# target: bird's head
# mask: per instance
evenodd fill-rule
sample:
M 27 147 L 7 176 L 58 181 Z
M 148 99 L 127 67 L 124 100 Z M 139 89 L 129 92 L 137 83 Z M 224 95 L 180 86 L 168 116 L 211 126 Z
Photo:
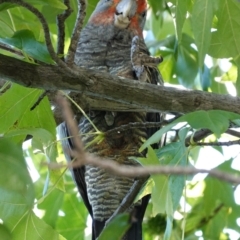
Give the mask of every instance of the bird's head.
M 123 29 L 128 29 L 135 31 L 137 35 L 142 35 L 142 31 L 145 21 L 146 14 L 147 8 L 147 4 L 146 0 L 100 0 L 98 4 L 89 21 L 91 24 L 98 25 L 106 25 L 113 24 L 116 28 Z

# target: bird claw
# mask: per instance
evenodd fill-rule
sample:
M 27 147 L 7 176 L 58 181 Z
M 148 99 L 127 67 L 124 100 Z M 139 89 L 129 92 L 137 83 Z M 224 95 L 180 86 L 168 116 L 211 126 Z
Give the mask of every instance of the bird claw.
M 160 55 L 160 57 L 152 57 L 148 55 L 141 52 L 140 51 L 139 42 L 139 38 L 138 36 L 134 36 L 132 40 L 131 53 L 131 60 L 133 68 L 138 79 L 139 80 L 145 82 L 147 81 L 147 73 L 145 69 L 145 67 L 150 67 L 154 68 L 158 66 L 157 65 L 163 61 L 163 59 Z
M 147 79 L 147 71 L 146 73 L 145 69 L 143 65 L 139 66 L 133 66 L 133 68 L 137 77 L 139 81 L 145 82 Z

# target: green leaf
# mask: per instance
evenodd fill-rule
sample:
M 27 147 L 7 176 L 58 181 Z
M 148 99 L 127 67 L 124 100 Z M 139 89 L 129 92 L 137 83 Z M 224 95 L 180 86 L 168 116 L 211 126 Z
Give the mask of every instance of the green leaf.
M 61 236 L 53 229 L 42 220 L 37 217 L 36 216 L 32 211 L 29 211 L 28 213 L 23 216 L 15 227 L 12 231 L 12 235 L 14 240 L 23 240 L 43 239 L 60 240 L 66 239 Z
M 165 82 L 170 82 L 172 78 L 173 70 L 175 67 L 175 60 L 173 54 L 168 54 L 167 56 L 163 56 L 164 58 L 164 60 L 159 66 L 160 71 Z
M 29 174 L 21 148 L 10 141 L 4 138 L 0 138 L 0 193 L 0 217 L 4 222 L 10 230 L 26 212 L 31 209 L 34 201 L 34 191 L 32 181 Z
M 209 88 L 211 84 L 211 80 L 210 69 L 205 65 L 207 64 L 204 64 L 202 70 L 200 70 L 200 77 L 201 85 L 203 90 L 207 91 L 208 87 Z
M 129 229 L 130 225 L 129 220 L 129 214 L 124 213 L 117 216 L 112 220 L 102 232 L 98 238 L 98 240 L 107 240 L 105 239 L 112 240 L 119 240 L 123 237 L 125 232 Z
M 175 123 L 175 121 L 172 123 L 171 123 L 166 126 L 162 128 L 151 136 L 148 140 L 145 141 L 141 147 L 140 146 L 139 152 L 141 152 L 149 146 L 155 143 L 158 143 L 161 139 L 163 134 L 167 132 L 178 123 Z
M 194 86 L 194 81 L 198 73 L 198 67 L 197 54 L 196 50 L 192 48 L 193 39 L 185 34 L 183 34 L 182 37 L 181 44 L 179 44 L 178 49 L 177 61 L 175 67 L 176 65 L 176 72 L 179 83 L 188 88 L 190 88 Z
M 85 233 L 84 232 L 86 225 L 88 214 L 88 212 L 83 202 L 79 197 L 76 192 L 74 188 L 76 188 L 72 178 L 69 177 L 69 179 L 66 183 L 66 192 L 64 196 L 63 204 L 60 209 L 64 216 L 59 216 L 56 226 L 57 231 L 67 239 L 76 240 L 84 240 Z M 51 197 L 52 201 L 54 201 L 55 200 Z M 47 207 L 46 205 L 47 209 L 49 209 L 48 205 Z M 61 194 L 62 196 L 62 193 L 58 193 Z
M 222 37 L 220 32 L 219 31 L 215 31 L 211 33 L 211 43 L 208 52 L 209 55 L 215 58 L 228 58 L 232 56 L 230 52 L 227 49 L 222 40 Z
M 12 136 L 25 135 L 30 135 L 39 142 L 41 143 L 41 147 L 40 150 L 41 150 L 49 146 L 49 144 L 51 144 L 53 140 L 53 138 L 52 134 L 47 131 L 48 130 L 42 129 L 34 128 L 31 128 L 27 129 L 18 129 L 9 131 L 5 136 L 9 138 L 14 137 Z
M 164 127 L 151 136 L 141 147 L 139 151 L 141 152 L 142 151 L 147 147 L 155 143 L 159 142 L 163 134 L 170 130 L 172 128 L 178 123 L 183 122 L 188 122 L 188 123 L 192 128 L 197 129 L 205 128 L 210 129 L 217 137 L 221 137 L 219 136 L 226 131 L 229 126 L 229 120 L 231 120 L 240 119 L 240 115 L 235 113 L 228 112 L 220 110 L 213 110 L 205 111 L 201 110 L 199 111 L 193 112 L 182 116 L 174 121 L 170 124 Z
M 55 140 L 55 136 L 54 136 L 46 130 L 45 129 L 37 128 L 26 128 L 24 129 L 16 129 L 9 131 L 6 135 L 5 133 L 5 137 L 11 138 L 19 136 L 23 136 L 30 135 L 33 137 L 32 142 L 32 146 L 33 146 L 35 150 L 39 150 L 46 156 L 47 162 L 56 162 L 57 152 L 56 144 Z M 54 187 L 57 188 L 62 191 L 65 191 L 64 184 L 62 176 L 63 174 L 62 170 L 56 169 L 52 170 L 49 170 L 49 175 L 50 179 L 47 180 L 46 185 L 46 190 L 47 190 L 49 183 L 49 181 L 54 184 Z
M 169 14 L 170 13 L 164 12 L 164 13 L 169 16 L 168 20 L 163 23 L 163 12 L 161 11 L 162 12 L 158 12 L 158 15 L 152 14 L 149 15 L 149 19 L 148 19 L 150 27 L 155 38 L 157 41 L 167 38 L 171 33 L 172 35 L 175 33 L 175 29 L 173 20 Z M 158 30 L 161 29 L 161 31 Z
M 5 93 L 1 96 L 0 97 L 0 119 L 1 123 L 0 128 L 0 132 L 4 133 L 5 132 L 11 127 L 18 122 L 15 122 L 22 116 L 23 116 L 26 110 L 26 109 L 30 109 L 31 107 L 37 99 L 37 98 L 40 94 L 41 90 L 32 89 L 28 89 L 24 88 L 16 84 L 13 84 L 11 88 Z
M 198 62 L 200 67 L 202 67 L 204 63 L 205 56 L 210 45 L 211 41 L 211 30 L 214 11 L 213 1 L 209 0 L 195 0 L 195 2 L 193 6 L 192 17 L 192 26 L 196 44 L 198 48 L 198 52 L 199 60 Z
M 186 133 L 187 135 L 189 128 L 185 128 L 179 131 L 180 142 L 171 143 L 158 150 L 155 150 L 157 155 L 160 160 L 162 165 L 163 164 L 169 166 L 185 166 L 187 165 L 187 161 L 188 153 L 187 149 L 185 146 L 185 141 Z M 185 184 L 185 176 L 183 175 L 180 176 L 176 175 L 170 175 L 168 178 L 169 189 L 171 193 L 171 199 L 173 207 L 173 211 L 175 211 L 179 205 L 179 203 Z
M 34 59 L 47 63 L 53 64 L 54 62 L 51 57 L 47 49 L 46 45 L 37 41 L 32 31 L 28 30 L 22 30 L 15 32 L 12 38 L 0 38 L 0 42 L 4 43 L 19 49 L 23 51 L 24 53 L 28 55 Z
M 175 166 L 186 166 L 187 164 L 187 151 L 185 147 L 181 142 L 177 142 L 175 143 L 171 143 L 156 151 L 157 155 L 160 159 L 162 159 L 161 163 L 168 166 L 170 165 Z M 179 176 L 175 175 L 170 175 L 168 178 L 169 189 L 171 192 L 171 199 L 173 207 L 174 212 L 177 208 L 179 204 L 180 198 L 181 198 L 183 189 L 185 185 L 185 179 L 184 175 Z
M 43 220 L 52 227 L 55 228 L 57 223 L 59 210 L 60 210 L 63 203 L 64 194 L 63 192 L 58 190 L 59 189 L 54 189 L 44 200 L 41 204 L 38 204 L 38 209 L 46 210 L 45 211 L 45 213 L 42 219 Z
M 44 5 L 49 6 L 63 10 L 67 9 L 66 5 L 64 4 L 63 3 L 61 0 L 27 0 L 25 1 L 32 5 Z
M 176 2 L 176 29 L 179 43 L 180 41 L 181 43 L 182 34 L 182 30 L 184 23 L 186 19 L 187 11 L 190 0 L 184 0 L 186 1 L 178 0 Z
M 218 212 L 217 212 L 213 218 L 209 220 L 209 221 L 203 228 L 203 236 L 204 238 L 213 239 L 221 239 L 222 237 L 222 231 L 226 225 L 227 222 L 228 210 L 229 209 L 223 208 Z
M 221 137 L 219 136 L 226 131 L 229 126 L 229 120 L 239 119 L 240 115 L 234 113 L 218 110 L 211 110 L 209 111 L 199 111 L 187 114 L 176 120 L 179 121 L 184 122 L 184 121 L 188 122 L 190 126 L 196 129 L 206 128 L 211 130 L 217 137 Z
M 33 188 L 31 179 L 29 175 L 25 161 L 23 157 L 23 153 L 21 148 L 5 138 L 0 138 L 0 150 L 1 158 L 0 165 L 1 163 L 0 172 L 0 185 L 10 191 L 15 191 L 25 198 L 26 202 L 31 205 L 33 200 Z M 8 181 L 5 180 L 8 179 Z
M 16 84 L 13 84 L 11 88 L 0 97 L 0 122 L 1 120 L 0 131 L 3 133 L 9 130 L 9 128 L 22 128 L 39 127 L 47 129 L 54 136 L 57 134 L 55 129 L 56 125 L 54 120 L 49 102 L 45 97 L 38 106 L 32 111 L 30 109 L 38 99 L 42 91 L 41 90 L 33 89 L 26 88 Z
M 218 26 L 219 36 L 221 36 L 221 40 L 223 45 L 228 51 L 231 55 L 233 57 L 239 57 L 240 55 L 240 47 L 239 43 L 240 35 L 240 30 L 239 32 L 240 24 L 239 17 L 240 5 L 239 1 L 233 0 L 221 0 L 220 3 L 220 8 L 217 16 L 219 19 Z
M 171 192 L 169 190 L 169 186 L 168 177 L 164 175 L 151 175 L 152 180 L 153 178 L 154 185 L 152 191 L 152 197 L 153 207 L 152 211 L 154 216 L 155 216 L 159 213 L 167 213 L 167 215 L 173 215 L 173 209 Z M 141 164 L 145 166 L 152 165 L 159 165 L 159 161 L 157 156 L 153 149 L 149 146 L 147 156 L 146 158 L 139 158 L 137 159 Z
M 240 96 L 240 62 L 237 67 L 237 79 L 236 84 L 237 96 Z
M 55 139 L 56 133 L 56 125 L 52 110 L 51 109 L 50 103 L 47 97 L 44 97 L 44 98 L 40 103 L 38 106 L 36 106 L 34 110 L 27 108 L 24 114 L 19 118 L 18 123 L 18 127 L 21 128 L 28 128 L 32 127 L 37 128 L 42 128 L 46 130 L 51 133 L 54 138 L 52 139 Z M 31 91 L 30 89 L 26 89 L 26 91 Z
M 149 4 L 151 7 L 155 15 L 156 15 L 158 11 L 161 11 L 161 13 L 164 9 L 164 1 L 162 0 L 157 1 L 153 0 L 149 0 L 149 2 L 148 0 Z
M 223 82 L 219 82 L 215 80 L 215 76 L 219 75 L 221 71 L 218 66 L 211 68 L 210 73 L 211 71 L 211 91 L 215 93 L 224 94 L 229 94 L 227 90 L 226 86 Z
M 165 228 L 164 236 L 163 240 L 167 240 L 171 239 L 172 230 L 173 226 L 173 218 L 169 216 L 168 215 L 166 219 L 167 221 L 166 230 Z
M 160 213 L 167 213 L 167 215 L 173 215 L 173 208 L 172 204 L 171 193 L 168 188 L 168 178 L 165 176 L 151 175 L 153 176 L 151 176 L 154 182 L 154 186 L 152 191 L 152 195 L 151 195 L 153 206 L 152 210 L 153 216 L 155 216 Z
M 218 238 L 218 237 L 222 231 L 222 229 L 226 226 L 228 219 L 228 215 L 232 212 L 229 212 L 229 209 L 233 209 L 230 211 L 233 211 L 235 203 L 234 198 L 234 192 L 231 186 L 228 184 L 213 178 L 207 177 L 206 182 L 206 187 L 204 191 L 204 198 L 202 203 L 203 209 L 202 207 L 202 211 L 204 211 L 205 217 L 206 219 L 210 218 L 211 220 L 204 228 L 204 231 L 206 235 L 211 236 L 211 238 Z M 221 211 L 219 212 L 215 212 L 216 210 L 220 205 L 221 204 L 225 205 L 220 209 Z M 211 218 L 211 216 L 215 216 L 213 217 Z
M 7 11 L 3 11 L 5 12 L 0 12 L 0 37 L 5 37 L 3 38 L 10 37 L 14 34 L 14 29 L 9 24 L 7 20 L 9 16 Z M 0 4 L 0 10 L 2 6 L 3 5 L 5 4 Z
M 0 235 L 2 240 L 11 240 L 12 239 L 11 234 L 8 228 L 7 229 L 4 225 L 0 224 Z
M 11 88 L 0 97 L 0 119 L 1 123 L 0 128 L 0 132 L 4 133 L 8 131 L 9 132 L 5 134 L 9 137 L 15 138 L 17 142 L 24 139 L 27 134 L 33 134 L 41 143 L 45 143 L 46 147 L 49 143 L 49 147 L 45 150 L 48 151 L 48 155 L 54 157 L 55 152 L 53 152 L 55 144 L 52 144 L 56 137 L 56 126 L 54 118 L 52 112 L 50 104 L 46 96 L 35 109 L 31 111 L 30 109 L 38 99 L 42 91 L 35 89 L 29 89 L 16 84 L 13 84 Z M 42 130 L 34 130 L 34 128 L 38 128 L 45 129 L 46 133 Z M 39 131 L 36 133 L 33 131 Z
M 6 10 L 10 8 L 12 8 L 18 5 L 10 3 L 1 3 L 0 6 L 0 11 L 2 11 Z
M 142 188 L 138 194 L 134 201 L 135 203 L 139 200 L 143 198 L 145 196 L 149 194 L 151 194 L 152 190 L 154 186 L 154 182 L 152 178 L 149 178 L 148 180 Z M 137 160 L 136 158 L 135 160 Z

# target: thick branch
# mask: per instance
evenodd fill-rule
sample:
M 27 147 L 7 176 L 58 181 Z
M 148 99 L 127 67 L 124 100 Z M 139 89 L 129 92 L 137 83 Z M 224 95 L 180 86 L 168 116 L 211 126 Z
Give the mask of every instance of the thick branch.
M 79 68 L 74 69 L 75 74 L 71 74 L 66 71 L 65 74 L 58 66 L 48 65 L 34 65 L 6 56 L 0 54 L 0 78 L 14 82 L 28 87 L 41 88 L 47 90 L 69 90 L 80 93 L 79 99 L 91 109 L 118 111 L 150 111 L 154 112 L 158 111 L 179 112 L 184 113 L 199 110 L 205 110 L 216 109 L 230 111 L 240 114 L 240 98 L 226 95 L 222 95 L 198 91 L 186 90 L 180 90 L 170 87 L 166 87 L 158 86 L 127 79 L 121 78 L 104 73 L 100 73 L 96 71 Z

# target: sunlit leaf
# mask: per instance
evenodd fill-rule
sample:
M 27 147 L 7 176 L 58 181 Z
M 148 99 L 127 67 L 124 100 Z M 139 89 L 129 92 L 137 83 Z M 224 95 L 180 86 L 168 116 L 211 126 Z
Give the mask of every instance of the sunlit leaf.
M 79 240 L 84 240 L 85 232 L 84 234 L 84 229 L 86 228 L 88 212 L 82 200 L 77 196 L 76 191 L 73 191 L 74 187 L 75 187 L 73 182 L 71 178 L 71 183 L 69 179 L 66 185 L 66 192 L 64 195 L 63 204 L 59 210 L 63 213 L 62 214 L 58 219 L 56 226 L 56 228 L 60 234 L 64 236 L 66 239 Z M 51 196 L 51 200 L 54 201 L 54 200 Z M 45 207 L 49 208 L 48 206 Z
M 173 218 L 171 216 L 167 216 L 167 222 L 166 229 L 164 234 L 164 238 L 162 239 L 167 240 L 171 239 L 172 230 L 173 224 Z
M 41 92 L 40 90 L 32 89 L 27 89 L 15 84 L 8 90 L 8 91 L 1 96 L 0 97 L 0 119 L 1 123 L 0 128 L 0 132 L 3 133 L 5 132 L 11 127 L 15 124 L 17 124 L 17 120 L 22 116 L 23 116 L 25 112 L 28 108 L 28 111 L 37 99 Z
M 200 67 L 202 67 L 204 63 L 204 59 L 211 42 L 211 30 L 214 11 L 213 5 L 213 1 L 209 0 L 195 0 L 193 7 L 192 16 L 192 21 L 193 31 L 195 39 L 196 44 L 198 48 L 198 54 L 199 58 L 198 62 Z
M 187 11 L 190 0 L 180 1 L 182 0 L 176 0 L 176 29 L 179 43 L 180 41 L 181 43 L 182 34 L 182 30 L 184 23 L 186 19 Z
M 23 155 L 21 148 L 5 138 L 1 138 L 0 141 L 0 199 L 0 217 L 4 222 L 9 229 L 12 229 L 18 221 L 26 212 L 32 208 L 34 199 L 34 191 L 31 179 L 29 175 L 28 171 Z
M 102 232 L 98 238 L 98 240 L 107 240 L 105 239 L 114 240 L 120 240 L 123 236 L 130 226 L 129 219 L 129 214 L 128 214 L 124 213 L 126 214 L 121 214 L 115 217 L 109 224 Z
M 226 58 L 231 57 L 231 55 L 228 51 L 226 47 L 223 42 L 221 34 L 219 31 L 215 31 L 211 33 L 211 43 L 208 52 L 209 55 L 215 58 Z
M 45 197 L 43 202 L 40 204 L 38 204 L 38 209 L 41 209 L 45 211 L 45 213 L 42 219 L 48 224 L 55 229 L 58 218 L 59 211 L 61 208 L 63 202 L 64 194 L 63 192 L 62 192 L 57 189 L 54 189 L 50 194 Z
M 11 3 L 6 3 L 8 2 L 0 4 L 0 11 L 2 11 L 6 10 L 10 8 L 12 8 L 18 5 Z
M 45 44 L 41 43 L 36 40 L 34 35 L 32 31 L 26 30 L 23 30 L 15 32 L 12 38 L 2 38 L 1 37 L 0 42 L 10 45 L 21 50 L 34 59 L 44 62 L 49 63 L 54 63 L 49 53 Z
M 4 225 L 0 224 L 0 233 L 1 239 L 6 240 L 11 240 L 12 239 L 11 234 L 9 230 L 10 229 L 7 229 Z
M 197 54 L 196 50 L 192 47 L 193 39 L 185 34 L 183 34 L 182 38 L 181 43 L 178 47 L 178 52 L 176 65 L 176 72 L 179 83 L 188 88 L 190 88 L 195 85 L 194 81 L 198 73 L 198 65 Z
M 167 176 L 163 175 L 151 175 L 152 180 L 153 178 L 154 185 L 152 190 L 153 214 L 155 216 L 159 213 L 165 213 L 169 215 L 173 215 L 173 209 L 171 192 L 169 190 L 169 181 Z M 138 158 L 138 160 L 143 166 L 152 165 L 159 165 L 159 161 L 157 156 L 153 149 L 149 146 L 147 156 L 146 158 Z
M 240 65 L 239 63 L 237 70 L 238 74 L 237 72 L 238 76 L 237 74 L 236 88 L 237 92 L 237 96 L 240 96 Z
M 25 1 L 32 5 L 45 5 L 50 6 L 56 8 L 62 9 L 63 10 L 67 9 L 66 5 L 60 0 L 27 0 Z
M 15 227 L 12 232 L 13 238 L 15 240 L 21 240 L 44 239 L 59 240 L 63 240 L 66 238 L 64 238 L 58 234 L 55 230 L 48 225 L 42 220 L 37 217 L 36 216 L 32 211 L 29 211 L 28 213 L 23 216 Z
M 155 143 L 159 142 L 163 134 L 168 131 L 178 123 L 183 122 L 188 122 L 189 125 L 195 129 L 199 129 L 204 128 L 210 129 L 217 137 L 221 137 L 219 136 L 226 131 L 229 126 L 229 121 L 231 120 L 240 119 L 240 115 L 233 113 L 220 110 L 214 110 L 204 111 L 199 111 L 193 112 L 182 116 L 177 119 L 170 124 L 164 127 L 158 131 L 151 137 L 141 146 L 140 151 L 142 151 L 148 146 L 154 143 Z
M 220 137 L 221 133 L 225 132 L 229 126 L 229 120 L 239 119 L 240 115 L 233 113 L 224 111 L 216 110 L 212 110 L 208 111 L 199 111 L 187 114 L 179 118 L 178 121 L 187 121 L 190 125 L 191 126 L 196 129 L 206 128 L 210 129 L 213 133 L 215 133 L 217 137 Z
M 239 1 L 233 0 L 221 0 L 220 3 L 220 9 L 218 15 L 219 19 L 218 26 L 218 30 L 221 37 L 222 44 L 223 44 L 231 55 L 233 57 L 239 57 L 240 53 L 240 47 L 239 42 L 240 36 L 240 32 L 238 31 L 240 27 L 240 23 L 239 21 L 238 14 L 240 10 L 240 5 Z

